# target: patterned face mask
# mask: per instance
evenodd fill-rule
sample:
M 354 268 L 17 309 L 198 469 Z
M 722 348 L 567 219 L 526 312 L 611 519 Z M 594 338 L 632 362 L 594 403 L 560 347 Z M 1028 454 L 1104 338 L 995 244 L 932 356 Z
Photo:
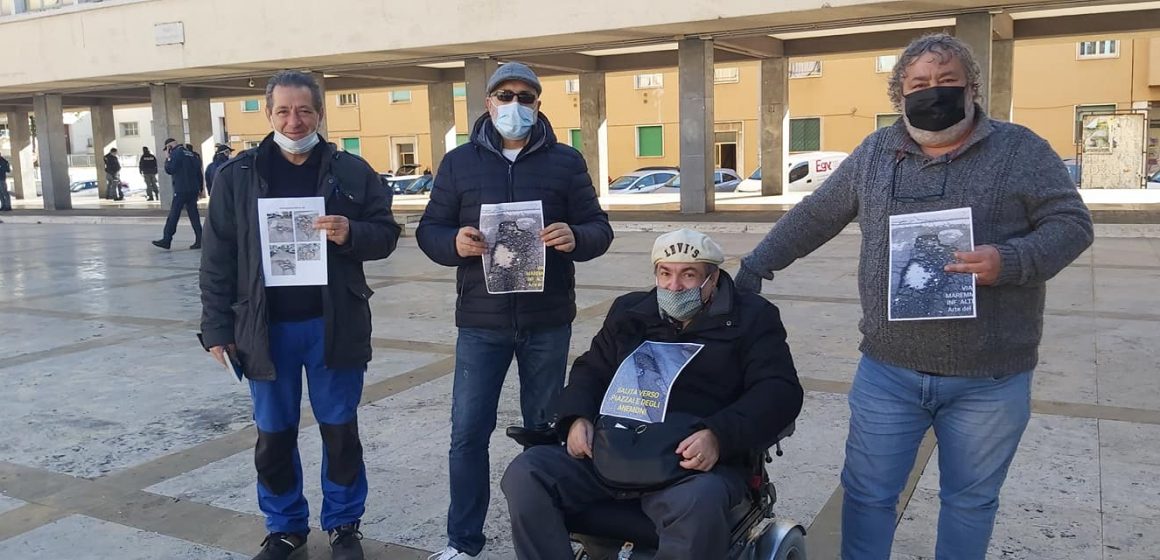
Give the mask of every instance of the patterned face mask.
M 708 281 L 708 276 L 700 286 L 682 290 L 670 290 L 657 286 L 657 295 L 658 305 L 663 314 L 678 321 L 688 321 L 702 309 L 704 303 L 701 296 L 701 291 Z

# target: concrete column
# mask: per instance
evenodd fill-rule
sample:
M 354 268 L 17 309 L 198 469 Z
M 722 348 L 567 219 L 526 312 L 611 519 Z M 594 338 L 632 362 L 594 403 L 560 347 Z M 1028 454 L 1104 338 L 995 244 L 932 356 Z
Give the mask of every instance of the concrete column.
M 451 81 L 428 84 L 429 120 L 431 151 L 431 158 L 430 167 L 433 172 L 437 172 L 445 154 L 456 146 L 456 131 L 454 97 L 454 85 Z
M 472 58 L 465 61 L 466 94 L 467 110 L 467 125 L 469 130 L 474 127 L 474 123 L 479 117 L 487 112 L 485 104 L 487 82 L 498 67 L 497 63 L 494 59 L 486 58 Z
M 14 182 L 14 194 L 16 199 L 35 198 L 36 171 L 34 165 L 33 145 L 28 112 L 7 112 L 7 119 L 11 149 L 10 165 Z
M 209 97 L 194 97 L 185 100 L 187 115 L 188 113 L 190 143 L 194 146 L 194 150 L 202 156 L 203 165 L 208 165 L 212 159 L 214 143 L 213 130 L 213 119 L 211 111 L 211 101 Z
M 993 42 L 992 58 L 991 62 L 992 70 L 992 79 L 990 89 L 990 116 L 996 120 L 1011 121 L 1013 114 L 1013 73 L 1014 41 L 1010 39 L 998 39 Z
M 580 96 L 581 151 L 585 159 L 593 183 L 599 196 L 608 195 L 609 167 L 607 129 L 606 78 L 604 72 L 580 73 Z
M 700 214 L 715 211 L 715 192 L 713 180 L 714 162 L 714 49 L 712 40 L 700 39 L 684 39 L 678 42 L 679 83 L 680 163 L 681 174 L 680 205 L 682 213 Z
M 37 129 L 36 133 L 39 150 L 39 165 L 44 205 L 45 210 L 66 210 L 72 208 L 66 144 L 66 131 L 63 119 L 62 97 L 58 94 L 39 94 L 34 97 L 34 110 Z
M 785 135 L 789 104 L 788 57 L 780 57 L 761 59 L 761 102 L 759 114 L 760 138 L 760 159 L 762 182 L 761 192 L 763 196 L 775 196 L 785 194 L 785 161 L 788 153 Z
M 152 106 L 154 134 L 157 144 L 154 151 L 158 158 L 160 168 L 158 178 L 160 201 L 163 209 L 169 209 L 173 196 L 173 187 L 171 178 L 164 170 L 164 165 L 167 154 L 163 150 L 165 138 L 173 138 L 184 144 L 185 140 L 181 94 L 180 87 L 174 84 L 154 84 L 150 86 Z
M 980 68 L 980 92 L 982 99 L 981 105 L 985 111 L 990 112 L 991 91 L 990 90 L 992 67 L 993 35 L 992 14 L 985 12 L 958 15 L 956 19 L 956 36 L 965 42 L 972 48 L 976 60 Z
M 95 159 L 96 173 L 98 185 L 98 194 L 100 198 L 109 198 L 108 183 L 104 170 L 104 164 L 103 157 L 108 151 L 116 146 L 116 128 L 112 104 L 103 104 L 90 107 L 93 138 L 93 148 Z

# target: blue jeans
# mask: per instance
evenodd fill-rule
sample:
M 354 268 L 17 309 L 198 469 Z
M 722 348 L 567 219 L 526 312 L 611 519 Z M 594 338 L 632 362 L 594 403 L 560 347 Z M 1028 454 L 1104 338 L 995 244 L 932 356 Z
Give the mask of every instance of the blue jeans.
M 456 348 L 456 362 L 452 402 L 452 429 L 449 459 L 451 500 L 447 525 L 449 544 L 462 552 L 477 556 L 486 543 L 483 528 L 490 499 L 490 475 L 489 440 L 496 426 L 498 403 L 505 377 L 514 355 L 518 366 L 522 415 L 524 427 L 544 427 L 551 421 L 551 403 L 563 388 L 572 326 L 565 326 L 533 330 L 460 328 Z
M 319 426 L 324 446 L 321 480 L 323 495 L 321 526 L 326 532 L 340 525 L 358 521 L 363 515 L 368 486 L 357 427 L 357 407 L 361 399 L 365 372 L 361 369 L 331 369 L 326 366 L 324 355 L 325 327 L 322 318 L 307 321 L 271 323 L 269 339 L 277 376 L 273 381 L 249 381 L 259 436 L 254 458 L 259 478 L 257 489 L 259 507 L 266 517 L 268 532 L 308 533 L 309 506 L 303 494 L 303 474 L 297 444 L 302 392 L 302 373 L 305 368 L 311 407 Z
M 939 560 L 984 560 L 998 507 L 999 493 L 1030 417 L 1031 371 L 1000 377 L 969 378 L 932 376 L 885 364 L 864 356 L 860 363 L 848 398 L 851 414 L 842 481 L 844 496 L 842 515 L 842 559 L 847 560 L 886 560 L 890 558 L 897 517 L 896 507 L 926 431 L 933 426 L 938 443 L 940 476 L 940 509 L 935 557 Z

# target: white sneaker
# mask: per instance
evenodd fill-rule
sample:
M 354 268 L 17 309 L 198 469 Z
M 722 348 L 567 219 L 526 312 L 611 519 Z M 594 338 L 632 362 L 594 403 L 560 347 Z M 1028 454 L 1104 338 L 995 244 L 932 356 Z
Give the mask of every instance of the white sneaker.
M 478 555 L 473 556 L 455 549 L 454 547 L 449 546 L 441 552 L 436 553 L 429 556 L 427 560 L 487 560 L 486 552 L 482 551 Z

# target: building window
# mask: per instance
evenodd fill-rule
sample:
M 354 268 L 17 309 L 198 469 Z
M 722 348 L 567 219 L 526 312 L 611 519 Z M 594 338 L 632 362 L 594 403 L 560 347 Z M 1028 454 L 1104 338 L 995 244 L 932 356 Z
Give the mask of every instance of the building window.
M 821 76 L 822 70 L 822 65 L 821 61 L 801 61 L 799 62 L 792 62 L 789 67 L 789 78 L 794 79 L 801 78 L 816 77 Z
M 243 144 L 243 149 L 251 149 L 259 147 L 260 141 L 244 141 Z
M 405 165 L 413 165 L 417 163 L 415 149 L 415 144 L 410 142 L 396 143 L 396 151 L 398 163 L 397 167 Z
M 664 153 L 664 149 L 663 126 L 658 125 L 652 126 L 637 126 L 637 148 L 636 153 L 637 157 L 663 157 Z
M 1114 113 L 1117 108 L 1117 104 L 1096 104 L 1092 105 L 1077 105 L 1075 109 L 1075 119 L 1074 142 L 1078 144 L 1082 141 L 1082 134 L 1083 116 L 1093 114 L 1105 114 Z
M 8 136 L 8 125 L 5 123 L 0 123 L 0 137 L 4 137 Z
M 456 136 L 456 146 L 460 146 L 465 144 L 469 142 L 470 138 L 469 134 L 457 133 Z
M 737 83 L 740 81 L 739 68 L 735 67 L 729 67 L 725 68 L 716 68 L 714 71 L 714 82 L 718 84 L 727 83 Z
M 260 108 L 260 99 L 248 99 L 242 101 L 242 112 L 258 112 Z
M 819 151 L 821 144 L 821 119 L 816 117 L 811 118 L 796 118 L 790 119 L 790 144 L 789 151 L 794 152 L 798 152 Z
M 390 104 L 410 103 L 412 98 L 411 97 L 411 90 L 394 90 L 390 92 Z
M 892 72 L 898 58 L 897 55 L 884 55 L 876 57 L 876 73 L 888 73 Z
M 358 94 L 353 92 L 349 93 L 340 93 L 337 97 L 337 105 L 341 107 L 345 107 L 358 106 Z
M 580 79 L 569 79 L 564 81 L 564 88 L 566 94 L 579 94 L 580 90 Z
M 635 77 L 635 89 L 650 89 L 663 88 L 663 73 L 653 73 L 651 74 L 637 74 Z
M 1086 41 L 1077 43 L 1077 59 L 1119 58 L 1119 40 L 1101 40 L 1099 41 Z
M 456 99 L 462 99 L 466 98 L 466 85 L 463 83 L 457 83 L 453 85 L 453 97 Z
M 570 145 L 574 148 L 578 150 L 582 150 L 582 134 L 581 129 L 570 129 L 569 132 Z
M 121 122 L 120 127 L 121 137 L 135 137 L 139 136 L 139 127 L 137 122 Z
M 876 115 L 876 129 L 886 128 L 893 125 L 902 115 L 895 113 L 887 113 L 885 114 L 880 114 Z
M 344 151 L 357 155 L 361 155 L 361 140 L 358 138 L 342 138 L 342 146 Z

